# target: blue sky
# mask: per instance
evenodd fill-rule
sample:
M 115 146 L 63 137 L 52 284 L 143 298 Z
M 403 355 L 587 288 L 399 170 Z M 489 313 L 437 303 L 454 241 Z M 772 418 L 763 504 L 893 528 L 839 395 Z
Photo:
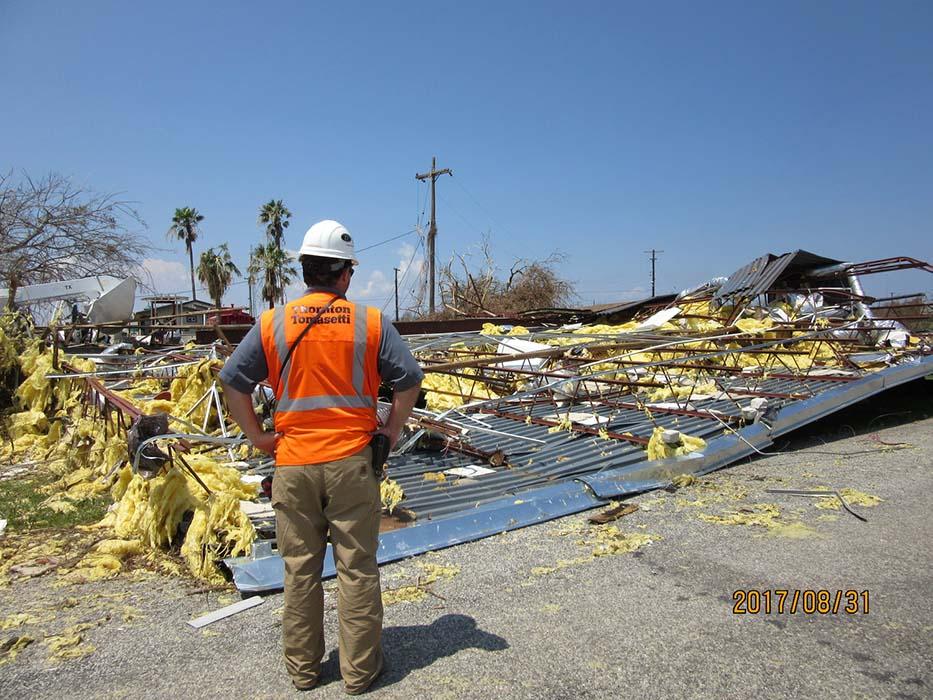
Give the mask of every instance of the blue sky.
M 206 216 L 196 252 L 225 241 L 244 269 L 249 247 L 263 235 L 255 220 L 260 204 L 282 197 L 294 215 L 286 244 L 297 249 L 304 230 L 319 218 L 337 218 L 363 247 L 413 229 L 423 209 L 425 187 L 413 179 L 435 156 L 455 174 L 438 182 L 439 260 L 474 247 L 488 230 L 497 262 L 564 252 L 563 274 L 576 283 L 581 304 L 643 295 L 649 284 L 648 248 L 661 249 L 658 289 L 669 292 L 730 271 L 762 253 L 805 248 L 832 258 L 863 260 L 898 255 L 933 259 L 933 2 L 714 2 L 710 3 L 548 2 L 164 2 L 154 3 L 0 0 L 0 55 L 6 99 L 0 112 L 0 168 L 61 172 L 101 191 L 119 191 L 136 202 L 155 247 L 148 264 L 161 291 L 184 291 L 187 261 L 181 248 L 163 236 L 175 207 L 193 205 Z M 392 291 L 392 268 L 422 257 L 414 234 L 363 253 L 350 295 L 380 306 Z M 871 293 L 932 290 L 930 274 L 869 278 Z M 227 302 L 245 302 L 245 285 L 232 289 Z

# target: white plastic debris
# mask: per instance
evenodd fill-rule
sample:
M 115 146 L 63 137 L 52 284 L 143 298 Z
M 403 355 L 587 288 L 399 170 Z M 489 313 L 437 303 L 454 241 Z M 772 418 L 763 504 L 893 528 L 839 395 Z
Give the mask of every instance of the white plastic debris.
M 189 621 L 188 624 L 194 628 L 199 629 L 220 620 L 257 606 L 263 604 L 263 598 L 260 596 L 252 596 Z
M 636 327 L 634 331 L 649 331 L 657 329 L 681 313 L 681 308 L 674 306 L 657 312 Z
M 271 518 L 275 516 L 274 507 L 269 503 L 256 503 L 251 501 L 239 500 L 240 509 L 247 517 L 256 518 Z
M 551 349 L 551 346 L 515 338 L 501 339 L 497 349 L 497 354 L 504 355 L 511 355 L 528 353 Z M 493 367 L 509 370 L 527 370 L 536 371 L 549 359 L 545 357 L 538 358 L 527 358 L 520 360 L 512 360 L 496 363 Z
M 0 519 L 0 536 L 3 536 L 4 533 L 7 525 L 8 521 L 7 519 Z
M 607 424 L 611 421 L 609 417 L 586 412 L 566 412 L 551 414 L 544 417 L 548 420 L 559 422 L 566 419 L 573 423 L 589 427 L 596 426 L 602 424 Z
M 795 311 L 799 315 L 808 315 L 813 314 L 822 309 L 824 305 L 823 295 L 821 293 L 805 294 L 791 294 L 788 298 Z
M 464 478 L 470 478 L 487 474 L 495 473 L 495 470 L 479 465 L 469 465 L 471 466 L 458 467 L 445 470 L 443 473 Z
M 741 416 L 745 421 L 754 422 L 758 417 L 759 411 L 749 406 L 750 407 L 742 407 L 741 412 Z
M 774 320 L 782 323 L 786 323 L 790 321 L 790 318 L 786 312 L 781 308 L 776 306 L 769 309 L 769 317 Z

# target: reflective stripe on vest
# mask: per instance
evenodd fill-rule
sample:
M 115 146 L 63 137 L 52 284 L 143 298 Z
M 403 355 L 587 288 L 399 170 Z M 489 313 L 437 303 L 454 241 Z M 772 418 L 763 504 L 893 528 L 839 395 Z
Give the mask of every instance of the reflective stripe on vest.
M 365 359 L 368 340 L 368 314 L 365 306 L 356 306 L 353 335 L 354 351 L 352 370 L 352 383 L 355 395 L 319 395 L 307 397 L 291 397 L 287 389 L 292 359 L 282 375 L 282 385 L 277 403 L 276 411 L 285 412 L 308 411 L 329 408 L 375 408 L 374 399 L 365 393 Z M 280 367 L 288 352 L 285 329 L 285 306 L 278 306 L 274 308 L 272 324 L 274 341 Z

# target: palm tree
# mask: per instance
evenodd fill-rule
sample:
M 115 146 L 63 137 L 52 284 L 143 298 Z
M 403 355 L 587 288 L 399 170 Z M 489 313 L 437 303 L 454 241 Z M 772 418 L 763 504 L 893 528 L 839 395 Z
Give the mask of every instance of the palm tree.
M 260 208 L 258 223 L 265 224 L 267 238 L 270 244 L 280 251 L 282 250 L 282 242 L 285 228 L 289 226 L 291 213 L 285 206 L 282 200 L 271 200 Z M 285 270 L 276 270 L 275 278 L 280 278 L 285 274 Z M 284 304 L 284 285 L 281 285 L 283 293 L 281 300 Z
M 172 224 L 167 235 L 172 238 L 176 238 L 185 242 L 186 247 L 189 257 L 189 264 L 191 276 L 192 300 L 196 300 L 195 278 L 193 258 L 193 244 L 198 236 L 198 224 L 205 218 L 194 207 L 176 208 L 172 220 Z
M 283 300 L 286 287 L 295 279 L 296 271 L 291 262 L 289 255 L 276 246 L 272 241 L 265 245 L 259 244 L 251 252 L 248 274 L 255 277 L 262 275 L 262 298 L 269 303 L 269 309 L 273 308 L 276 301 Z
M 276 247 L 280 249 L 285 228 L 289 226 L 289 220 L 291 213 L 285 206 L 282 200 L 271 200 L 260 208 L 259 223 L 266 225 L 266 233 L 270 242 L 274 243 Z
M 211 248 L 201 254 L 197 271 L 198 279 L 206 285 L 210 296 L 219 311 L 221 307 L 222 297 L 231 284 L 234 275 L 240 275 L 240 271 L 231 259 L 227 244 L 223 244 L 215 248 Z

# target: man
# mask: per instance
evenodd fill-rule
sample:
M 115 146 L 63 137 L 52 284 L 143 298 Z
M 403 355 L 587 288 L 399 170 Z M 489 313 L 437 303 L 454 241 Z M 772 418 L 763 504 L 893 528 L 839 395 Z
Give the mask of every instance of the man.
M 338 222 L 327 220 L 313 225 L 306 233 L 298 256 L 308 290 L 302 298 L 265 312 L 227 362 L 220 375 L 230 412 L 252 444 L 276 457 L 271 503 L 275 509 L 278 547 L 285 564 L 285 596 L 283 632 L 285 664 L 295 687 L 302 690 L 316 686 L 324 653 L 322 569 L 328 532 L 337 565 L 340 668 L 348 695 L 365 692 L 383 669 L 381 638 L 383 608 L 376 556 L 381 506 L 379 481 L 373 469 L 370 439 L 379 432 L 394 446 L 418 396 L 423 373 L 392 324 L 384 321 L 380 311 L 350 302 L 345 297 L 357 261 L 350 233 Z M 262 430 L 250 396 L 257 383 L 268 378 L 277 400 L 274 432 Z M 392 408 L 385 425 L 378 427 L 376 413 L 377 393 L 382 380 L 394 385 Z

